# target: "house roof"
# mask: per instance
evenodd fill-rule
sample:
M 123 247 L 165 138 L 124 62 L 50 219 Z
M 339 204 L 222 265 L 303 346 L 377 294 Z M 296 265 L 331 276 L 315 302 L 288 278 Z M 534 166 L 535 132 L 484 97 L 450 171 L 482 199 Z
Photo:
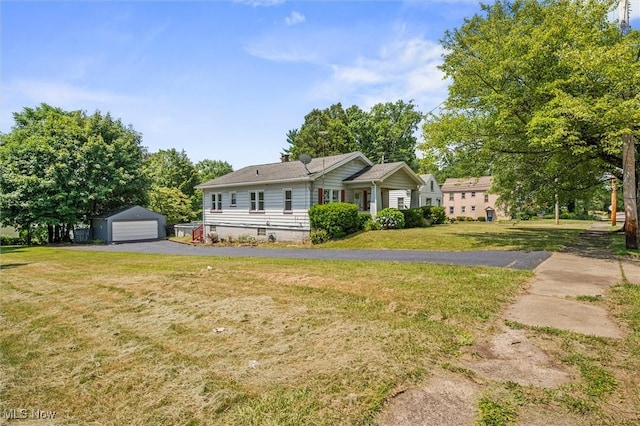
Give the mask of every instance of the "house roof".
M 215 179 L 196 186 L 196 188 L 213 188 L 227 186 L 238 186 L 250 184 L 260 184 L 280 182 L 301 181 L 307 181 L 315 179 L 354 159 L 361 159 L 366 165 L 372 165 L 371 161 L 366 158 L 361 152 L 350 153 L 324 157 L 314 158 L 305 166 L 301 161 L 295 161 L 272 163 L 248 166 Z
M 405 162 L 395 162 L 391 163 L 376 164 L 366 167 L 362 170 L 345 179 L 344 182 L 362 182 L 383 181 L 389 176 L 400 170 L 404 170 L 417 184 L 423 185 L 424 183 L 419 176 L 414 173 Z
M 93 219 L 106 219 L 134 209 L 140 213 L 150 217 L 152 216 L 159 217 L 163 215 L 153 211 L 145 208 L 138 205 L 126 205 L 119 208 L 104 212 L 101 214 L 92 218 Z
M 441 192 L 455 192 L 478 191 L 485 191 L 491 188 L 493 179 L 492 176 L 483 176 L 479 177 L 457 178 L 450 178 L 445 181 L 441 188 Z

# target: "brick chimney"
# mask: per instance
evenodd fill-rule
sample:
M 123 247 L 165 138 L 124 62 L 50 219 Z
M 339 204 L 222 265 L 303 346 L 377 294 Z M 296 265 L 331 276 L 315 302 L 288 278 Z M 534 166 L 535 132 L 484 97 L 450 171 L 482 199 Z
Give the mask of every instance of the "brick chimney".
M 290 158 L 289 154 L 281 154 L 281 162 L 286 163 L 284 162 L 289 162 Z

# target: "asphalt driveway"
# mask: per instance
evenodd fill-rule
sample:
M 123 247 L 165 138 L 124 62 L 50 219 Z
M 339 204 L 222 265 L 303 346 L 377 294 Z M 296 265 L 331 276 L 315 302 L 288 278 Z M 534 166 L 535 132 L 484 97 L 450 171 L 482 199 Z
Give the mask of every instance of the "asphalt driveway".
M 412 262 L 464 265 L 477 265 L 518 269 L 533 269 L 552 255 L 544 251 L 481 251 L 453 252 L 410 250 L 336 250 L 314 249 L 288 249 L 249 247 L 231 247 L 195 246 L 177 243 L 166 240 L 159 241 L 102 245 L 71 246 L 70 249 L 95 251 L 116 252 L 127 252 L 159 254 L 225 257 L 243 257 L 289 259 L 311 259 L 383 261 Z

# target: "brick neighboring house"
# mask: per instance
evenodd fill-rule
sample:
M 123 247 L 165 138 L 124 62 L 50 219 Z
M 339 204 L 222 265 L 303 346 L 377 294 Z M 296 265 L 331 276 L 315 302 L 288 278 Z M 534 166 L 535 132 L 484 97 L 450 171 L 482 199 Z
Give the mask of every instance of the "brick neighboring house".
M 464 216 L 476 219 L 483 216 L 489 222 L 499 219 L 507 218 L 505 214 L 496 204 L 498 197 L 497 195 L 488 193 L 492 185 L 492 176 L 480 176 L 482 177 L 460 178 L 450 178 L 445 181 L 441 188 L 443 196 L 443 204 L 445 208 L 445 213 L 450 217 Z

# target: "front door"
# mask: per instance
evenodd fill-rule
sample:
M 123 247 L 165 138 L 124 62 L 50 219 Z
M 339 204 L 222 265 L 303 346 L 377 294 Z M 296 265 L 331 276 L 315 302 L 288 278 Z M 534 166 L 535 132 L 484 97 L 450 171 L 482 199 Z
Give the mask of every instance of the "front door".
M 364 199 L 363 191 L 359 191 L 357 189 L 354 193 L 354 201 L 357 206 L 359 211 L 363 211 Z
M 488 222 L 492 222 L 494 219 L 494 211 L 492 209 L 488 209 L 486 212 Z

